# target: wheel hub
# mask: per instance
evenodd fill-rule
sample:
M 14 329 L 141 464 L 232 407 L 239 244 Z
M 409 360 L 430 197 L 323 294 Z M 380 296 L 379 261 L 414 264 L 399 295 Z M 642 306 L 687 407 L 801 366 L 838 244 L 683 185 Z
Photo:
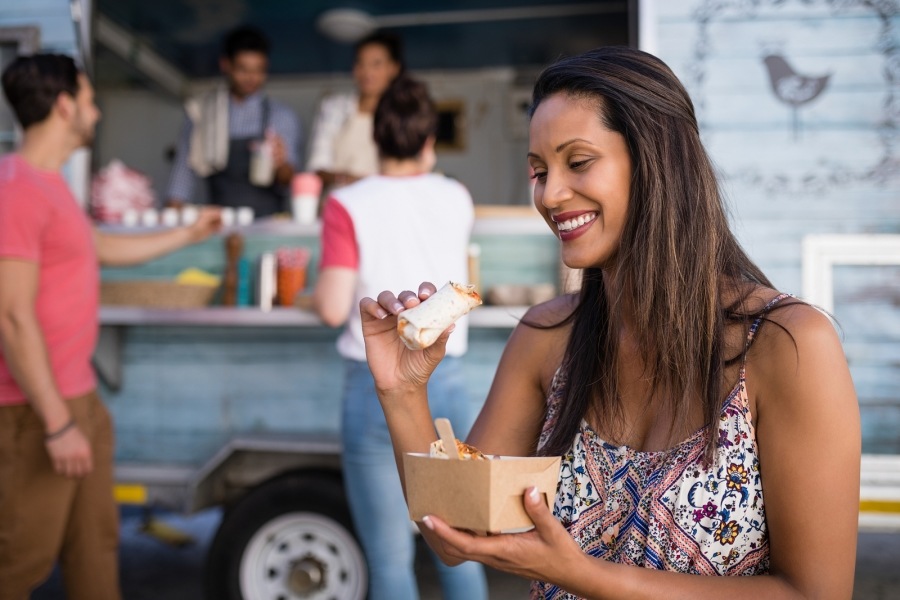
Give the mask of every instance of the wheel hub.
M 317 559 L 312 555 L 307 555 L 301 559 L 293 562 L 290 566 L 287 585 L 290 590 L 294 593 L 304 597 L 313 593 L 319 590 L 327 587 L 326 580 L 327 565 Z

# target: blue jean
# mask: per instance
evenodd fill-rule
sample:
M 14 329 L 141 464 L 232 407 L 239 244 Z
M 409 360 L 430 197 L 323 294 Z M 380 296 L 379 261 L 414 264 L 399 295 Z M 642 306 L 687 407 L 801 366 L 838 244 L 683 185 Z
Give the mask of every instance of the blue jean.
M 342 418 L 343 474 L 353 521 L 369 565 L 369 600 L 415 600 L 419 598 L 414 569 L 415 541 L 395 462 L 393 450 L 384 415 L 377 397 L 369 368 L 365 362 L 346 360 Z M 465 389 L 461 358 L 445 357 L 432 376 L 428 386 L 429 402 L 433 416 L 449 417 L 458 437 L 464 440 L 481 406 L 469 400 Z M 455 567 L 447 567 L 429 550 L 435 562 L 445 600 L 487 600 L 486 578 L 483 567 L 476 562 L 467 562 Z

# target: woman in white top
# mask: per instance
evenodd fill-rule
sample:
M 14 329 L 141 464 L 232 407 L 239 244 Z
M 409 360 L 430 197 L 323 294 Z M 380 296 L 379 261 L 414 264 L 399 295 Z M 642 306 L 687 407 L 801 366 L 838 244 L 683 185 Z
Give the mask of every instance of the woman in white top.
M 315 172 L 322 178 L 325 189 L 337 187 L 378 172 L 378 152 L 373 137 L 373 115 L 379 99 L 390 84 L 404 69 L 401 39 L 391 33 L 377 32 L 356 43 L 353 70 L 356 92 L 326 96 L 322 101 L 312 129 L 309 157 L 306 170 Z
M 314 292 L 315 309 L 325 325 L 345 327 L 336 345 L 345 365 L 341 424 L 343 477 L 355 528 L 369 564 L 369 600 L 419 600 L 415 574 L 415 544 L 387 426 L 366 359 L 358 302 L 382 289 L 406 289 L 429 277 L 436 281 L 467 281 L 466 252 L 474 219 L 472 197 L 461 183 L 432 171 L 435 162 L 434 137 L 437 125 L 437 112 L 424 84 L 399 76 L 384 93 L 374 114 L 374 135 L 380 155 L 380 172 L 332 192 L 323 210 L 319 275 Z M 428 389 L 433 413 L 449 418 L 460 435 L 466 435 L 482 404 L 467 393 L 462 362 L 467 349 L 466 320 L 462 318 L 447 349 L 447 356 L 429 380 Z M 474 561 L 451 567 L 438 560 L 436 566 L 444 600 L 487 600 L 487 585 L 483 567 Z

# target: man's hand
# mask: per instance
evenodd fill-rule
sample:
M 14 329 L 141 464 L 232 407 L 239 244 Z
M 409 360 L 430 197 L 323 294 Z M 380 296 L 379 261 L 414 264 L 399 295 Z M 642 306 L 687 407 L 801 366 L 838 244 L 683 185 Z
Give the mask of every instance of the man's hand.
M 273 131 L 269 130 L 266 135 L 267 139 L 271 143 L 272 149 L 273 162 L 276 169 L 280 168 L 287 163 L 287 152 L 283 138 Z
M 278 184 L 284 186 L 290 185 L 294 172 L 294 168 L 288 160 L 288 153 L 283 138 L 270 128 L 266 132 L 266 139 L 271 144 L 272 150 L 273 163 L 275 172 L 275 179 Z
M 88 441 L 76 425 L 58 437 L 47 441 L 45 445 L 55 471 L 62 476 L 73 478 L 82 478 L 91 472 L 93 468 L 91 447 Z
M 196 243 L 205 240 L 213 234 L 217 232 L 222 228 L 221 208 L 213 206 L 202 206 L 199 211 L 197 220 L 187 227 L 191 238 L 191 243 Z

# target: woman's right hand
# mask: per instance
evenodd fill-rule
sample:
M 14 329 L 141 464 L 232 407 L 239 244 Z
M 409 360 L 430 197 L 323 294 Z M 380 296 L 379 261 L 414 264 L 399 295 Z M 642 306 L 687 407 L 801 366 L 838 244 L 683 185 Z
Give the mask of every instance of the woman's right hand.
M 428 281 L 419 285 L 418 294 L 411 291 L 404 291 L 397 295 L 390 291 L 384 291 L 379 294 L 377 300 L 367 297 L 360 300 L 360 312 L 367 360 L 379 393 L 403 392 L 424 388 L 431 374 L 445 355 L 446 343 L 453 326 L 443 333 L 434 344 L 423 350 L 409 350 L 400 338 L 397 329 L 397 315 L 402 311 L 416 306 L 436 292 L 436 287 Z

